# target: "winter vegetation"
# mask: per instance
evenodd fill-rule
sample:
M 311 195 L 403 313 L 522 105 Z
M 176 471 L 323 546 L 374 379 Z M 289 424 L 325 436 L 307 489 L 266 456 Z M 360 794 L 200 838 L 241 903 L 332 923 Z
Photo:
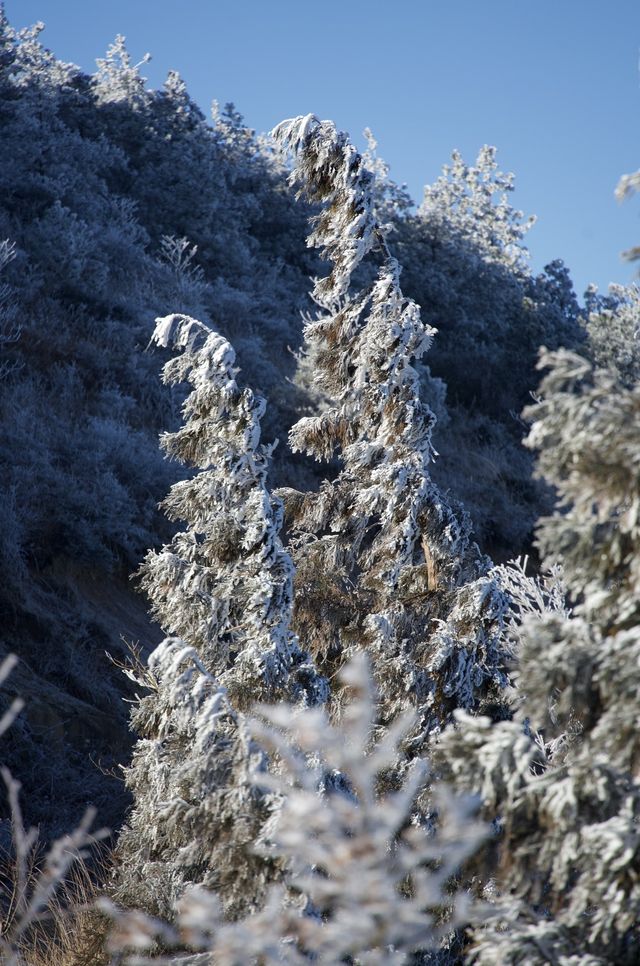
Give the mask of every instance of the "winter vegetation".
M 282 121 L 270 135 L 256 136 L 231 104 L 206 119 L 175 72 L 152 91 L 118 36 L 91 77 L 40 44 L 41 25 L 17 33 L 0 9 L 0 394 L 2 417 L 0 728 L 5 795 L 0 804 L 0 961 L 10 964 L 361 964 L 631 966 L 640 960 L 640 647 L 638 641 L 640 586 L 640 297 L 636 285 L 577 295 L 560 259 L 534 275 L 524 242 L 531 220 L 510 205 L 514 177 L 499 170 L 495 148 L 484 146 L 470 165 L 456 151 L 418 207 L 390 177 L 370 132 L 364 154 L 331 122 L 309 115 Z M 619 182 L 621 197 L 638 190 L 637 173 Z

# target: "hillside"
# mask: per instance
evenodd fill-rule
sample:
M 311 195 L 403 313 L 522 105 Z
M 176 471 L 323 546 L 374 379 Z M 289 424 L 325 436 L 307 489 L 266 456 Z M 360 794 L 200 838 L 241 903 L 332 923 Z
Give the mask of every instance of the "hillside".
M 638 295 L 634 287 L 576 298 L 568 271 L 559 258 L 535 275 L 525 244 L 530 221 L 510 204 L 514 183 L 486 145 L 469 164 L 456 152 L 418 206 L 392 180 L 372 141 L 364 156 L 329 122 L 297 117 L 267 136 L 250 131 L 232 103 L 206 118 L 174 71 L 159 90 L 150 90 L 119 36 L 90 76 L 44 47 L 40 27 L 17 33 L 0 10 L 0 566 L 0 660 L 13 652 L 20 660 L 1 692 L 0 712 L 19 694 L 27 704 L 3 742 L 3 762 L 21 783 L 24 816 L 47 843 L 76 826 L 90 804 L 115 842 L 110 897 L 171 920 L 175 902 L 194 884 L 220 897 L 207 906 L 217 937 L 199 943 L 231 964 L 246 939 L 295 937 L 289 961 L 356 962 L 361 948 L 377 963 L 393 948 L 400 962 L 461 963 L 470 922 L 479 963 L 632 963 L 638 927 L 621 913 L 602 924 L 593 910 L 606 872 L 575 870 L 567 841 L 587 828 L 637 837 L 637 767 L 614 735 L 634 718 L 631 690 L 617 709 L 612 694 L 637 622 L 636 430 Z M 367 910 L 391 852 L 398 858 L 377 941 L 369 922 L 357 948 L 341 926 L 348 887 L 326 896 L 322 863 L 296 831 L 296 808 L 309 819 L 332 882 L 344 874 L 332 830 L 344 821 L 344 840 L 373 835 L 359 902 Z M 485 795 L 477 825 L 467 805 L 458 813 L 438 783 L 443 777 L 458 791 Z M 549 947 L 569 956 L 574 941 L 589 960 L 534 958 L 533 921 Z M 411 932 L 424 886 L 433 914 L 424 948 Z M 617 903 L 637 904 L 634 870 L 622 858 Z M 11 852 L 9 797 L 0 802 L 0 847 Z M 531 842 L 539 853 L 538 885 L 526 882 Z M 300 855 L 315 874 L 301 887 L 293 872 Z M 302 925 L 290 909 L 293 894 L 307 897 Z M 411 837 L 419 829 L 437 837 L 439 852 Z M 251 723 L 255 700 L 278 706 Z M 559 786 L 574 811 L 553 810 Z M 604 770 L 598 781 L 587 776 L 590 757 Z M 529 573 L 505 561 L 530 557 Z M 409 919 L 396 929 L 396 902 Z M 461 823 L 457 842 L 446 809 Z M 609 942 L 618 959 L 598 959 Z M 475 893 L 467 915 L 459 895 Z M 500 839 L 504 815 L 517 816 Z M 589 939 L 581 915 L 594 917 Z M 121 673 L 133 646 L 134 668 Z

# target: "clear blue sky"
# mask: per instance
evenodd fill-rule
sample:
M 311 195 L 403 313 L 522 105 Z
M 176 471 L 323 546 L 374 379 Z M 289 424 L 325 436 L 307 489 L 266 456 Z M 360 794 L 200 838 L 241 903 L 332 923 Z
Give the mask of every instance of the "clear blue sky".
M 311 112 L 333 120 L 360 142 L 363 127 L 371 127 L 395 180 L 406 183 L 417 201 L 456 146 L 470 162 L 484 142 L 497 145 L 500 165 L 516 174 L 515 204 L 539 219 L 528 238 L 535 268 L 559 256 L 570 266 L 579 294 L 590 280 L 604 290 L 610 281 L 629 282 L 636 270 L 619 259 L 620 251 L 640 242 L 640 196 L 619 206 L 612 195 L 620 175 L 640 168 L 640 0 L 394 0 L 14 0 L 6 0 L 7 15 L 16 27 L 42 20 L 48 26 L 41 40 L 61 58 L 91 70 L 117 32 L 125 34 L 131 54 L 137 61 L 149 50 L 154 59 L 143 69 L 152 86 L 160 86 L 168 69 L 178 69 L 195 100 L 208 112 L 211 100 L 234 102 L 252 128 L 266 130 L 285 117 Z

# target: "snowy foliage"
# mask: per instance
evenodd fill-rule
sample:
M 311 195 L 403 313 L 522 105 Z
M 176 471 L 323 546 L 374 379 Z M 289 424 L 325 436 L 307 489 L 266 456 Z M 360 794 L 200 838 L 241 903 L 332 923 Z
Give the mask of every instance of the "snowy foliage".
M 253 756 L 253 776 L 279 805 L 266 843 L 256 842 L 256 851 L 267 854 L 284 869 L 283 881 L 269 889 L 264 908 L 233 923 L 224 922 L 217 897 L 201 888 L 186 891 L 179 905 L 175 930 L 138 913 L 124 914 L 105 904 L 117 921 L 111 939 L 111 949 L 145 949 L 158 937 L 164 944 L 208 951 L 218 966 L 239 966 L 251 963 L 334 963 L 349 960 L 370 964 L 411 963 L 415 953 L 437 949 L 455 927 L 482 913 L 468 892 L 455 886 L 455 876 L 464 860 L 477 849 L 486 833 L 484 827 L 473 818 L 474 802 L 455 798 L 442 786 L 437 795 L 441 816 L 437 835 L 411 822 L 414 803 L 427 778 L 426 762 L 416 762 L 400 788 L 380 795 L 380 778 L 395 762 L 398 744 L 413 727 L 410 714 L 400 718 L 380 742 L 373 741 L 376 716 L 375 693 L 362 655 L 343 668 L 342 677 L 351 697 L 339 726 L 332 725 L 321 708 L 299 711 L 287 705 L 259 707 L 259 715 L 243 726 L 279 762 L 278 775 L 261 775 L 259 753 Z M 185 724 L 194 729 L 198 714 L 193 707 L 194 683 L 175 676 L 173 669 L 172 716 L 181 706 Z M 205 761 L 217 739 L 218 719 L 225 714 L 225 698 L 213 689 L 207 700 L 215 706 L 202 733 L 215 734 L 202 750 Z M 167 644 L 176 662 L 183 659 L 177 644 Z M 220 866 L 226 869 L 228 858 L 220 854 Z M 204 809 L 207 794 L 195 807 Z M 220 832 L 212 825 L 214 841 Z M 134 955 L 128 962 L 142 961 Z
M 523 269 L 526 265 L 527 252 L 522 243 L 527 233 L 535 222 L 534 216 L 524 220 L 522 213 L 509 204 L 509 195 L 514 189 L 514 175 L 500 172 L 496 160 L 496 148 L 486 145 L 480 150 L 475 165 L 467 165 L 458 151 L 453 151 L 451 163 L 444 166 L 442 176 L 431 186 L 426 186 L 420 211 L 423 218 L 443 234 L 447 232 L 472 235 L 478 259 Z
M 188 316 L 172 315 L 157 321 L 153 340 L 160 346 L 174 346 L 183 351 L 164 367 L 164 380 L 170 384 L 187 380 L 192 388 L 183 405 L 184 425 L 174 433 L 165 433 L 161 440 L 167 453 L 201 470 L 194 477 L 175 483 L 163 505 L 171 519 L 186 521 L 188 527 L 158 552 L 150 551 L 141 569 L 142 585 L 151 599 L 152 612 L 167 633 L 178 636 L 195 648 L 205 666 L 228 690 L 236 706 L 281 694 L 313 703 L 324 698 L 325 686 L 312 668 L 289 627 L 292 602 L 293 566 L 278 537 L 282 519 L 282 503 L 270 497 L 266 485 L 267 463 L 271 450 L 260 443 L 260 420 L 265 408 L 264 400 L 236 383 L 235 353 L 227 340 Z
M 330 267 L 329 275 L 316 279 L 313 294 L 320 314 L 306 323 L 305 336 L 319 387 L 332 401 L 319 416 L 302 418 L 290 432 L 291 446 L 325 461 L 337 453 L 343 465 L 338 477 L 315 494 L 283 491 L 297 545 L 294 557 L 298 569 L 296 615 L 298 630 L 329 671 L 362 646 L 372 655 L 387 721 L 410 702 L 424 709 L 423 734 L 445 721 L 448 709 L 460 704 L 470 707 L 505 684 L 503 645 L 499 636 L 507 602 L 469 535 L 469 522 L 463 511 L 452 506 L 431 479 L 429 468 L 435 454 L 430 437 L 435 415 L 421 400 L 417 372 L 413 365 L 429 348 L 434 330 L 422 322 L 418 305 L 403 296 L 399 283 L 399 265 L 390 253 L 383 229 L 375 217 L 374 178 L 349 140 L 330 123 L 310 115 L 281 123 L 273 132 L 277 140 L 295 154 L 294 181 L 311 202 L 321 204 L 307 243 L 320 248 Z M 367 256 L 377 261 L 377 279 L 363 289 L 356 289 L 352 277 Z
M 273 864 L 253 851 L 274 809 L 274 798 L 256 784 L 266 765 L 265 755 L 253 745 L 244 724 L 233 709 L 226 693 L 207 671 L 195 649 L 172 637 L 157 647 L 145 666 L 130 670 L 137 683 L 149 692 L 136 703 L 131 723 L 140 737 L 126 778 L 135 798 L 135 807 L 118 842 L 118 875 L 112 892 L 118 900 L 167 916 L 188 883 L 216 889 L 229 916 L 250 910 L 259 902 Z
M 399 219 L 393 241 L 403 265 L 403 287 L 421 306 L 423 318 L 439 329 L 429 354 L 429 373 L 420 380 L 423 398 L 432 402 L 434 376 L 446 381 L 446 416 L 434 430 L 434 441 L 440 457 L 432 469 L 435 480 L 464 503 L 481 545 L 503 559 L 526 551 L 535 518 L 549 506 L 545 489 L 532 482 L 532 459 L 520 445 L 527 428 L 519 417 L 538 381 L 535 368 L 539 346 L 574 348 L 584 342 L 584 328 L 568 272 L 560 261 L 551 262 L 539 276 L 531 272 L 525 240 L 534 218 L 527 219 L 509 203 L 515 179 L 498 168 L 495 149 L 485 146 L 471 166 L 456 152 L 440 178 L 425 188 L 424 200 L 417 213 Z
M 125 787 L 93 764 L 107 753 L 107 768 L 128 754 L 123 690 L 103 651 L 122 632 L 124 585 L 146 551 L 141 579 L 167 639 L 160 645 L 142 618 L 146 659 L 129 669 L 137 693 L 131 720 L 139 738 L 125 779 L 135 801 L 116 849 L 110 896 L 130 909 L 117 911 L 112 956 L 126 948 L 204 963 L 337 962 L 434 964 L 633 966 L 640 946 L 639 625 L 639 289 L 588 290 L 581 310 L 561 261 L 533 275 L 524 241 L 531 221 L 510 205 L 514 177 L 499 170 L 494 149 L 485 147 L 471 166 L 456 153 L 415 212 L 405 189 L 394 184 L 370 134 L 363 157 L 332 124 L 309 115 L 278 126 L 276 140 L 294 156 L 291 184 L 310 204 L 295 206 L 286 158 L 267 137 L 256 137 L 230 103 L 206 119 L 175 72 L 154 92 L 119 36 L 91 75 L 60 61 L 41 42 L 42 25 L 15 32 L 0 5 L 0 471 L 1 657 L 17 648 L 21 658 L 0 699 L 0 734 L 21 691 L 33 695 L 3 746 L 4 763 L 21 779 L 27 819 L 53 838 L 76 823 L 89 800 L 115 829 L 126 810 Z M 33 838 L 21 821 L 16 783 L 9 778 L 1 821 L 14 815 L 18 916 L 2 925 L 2 956 L 14 956 L 88 836 L 86 824 L 52 855 L 41 876 L 24 877 Z M 540 513 L 538 575 L 522 559 L 495 567 L 471 540 L 471 519 L 482 547 L 499 559 L 527 552 L 533 520 Z M 145 352 L 151 317 L 170 304 L 177 313 L 157 321 L 155 345 L 179 351 L 157 380 L 157 353 Z M 468 802 L 450 797 L 440 776 L 474 796 L 493 832 L 485 841 Z M 546 375 L 525 416 L 541 344 Z M 620 197 L 638 190 L 638 174 L 622 179 Z M 253 394 L 239 385 L 232 341 Z M 174 460 L 160 458 L 155 439 L 163 426 L 165 450 Z M 274 498 L 267 489 L 267 468 L 282 490 Z M 291 447 L 260 442 L 289 434 Z
M 484 874 L 494 876 L 494 903 L 490 927 L 476 930 L 472 961 L 487 965 L 528 963 L 635 964 L 640 940 L 640 834 L 640 782 L 638 778 L 638 696 L 640 689 L 638 530 L 639 389 L 614 369 L 595 369 L 586 359 L 567 352 L 544 354 L 540 363 L 548 370 L 541 384 L 540 400 L 528 413 L 533 422 L 528 444 L 539 449 L 539 467 L 558 492 L 558 512 L 541 522 L 538 538 L 547 563 L 561 558 L 573 612 L 558 607 L 525 617 L 520 630 L 521 645 L 515 682 L 520 696 L 514 721 L 496 724 L 459 713 L 456 727 L 442 738 L 442 757 L 461 788 L 481 794 L 486 816 L 497 821 L 499 830 L 495 853 L 488 853 Z

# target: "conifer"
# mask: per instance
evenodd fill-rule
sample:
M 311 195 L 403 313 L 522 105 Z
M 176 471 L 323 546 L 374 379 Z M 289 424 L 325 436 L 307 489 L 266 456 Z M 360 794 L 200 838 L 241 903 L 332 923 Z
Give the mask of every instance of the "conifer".
M 490 563 L 471 540 L 469 520 L 462 509 L 452 504 L 431 479 L 433 413 L 420 399 L 417 373 L 413 365 L 428 349 L 435 330 L 422 322 L 418 305 L 403 296 L 399 282 L 400 267 L 389 251 L 385 231 L 375 216 L 374 177 L 348 138 L 329 123 L 311 115 L 283 122 L 273 131 L 277 141 L 295 155 L 292 179 L 318 208 L 307 244 L 321 249 L 331 271 L 315 281 L 313 296 L 320 312 L 306 324 L 306 343 L 315 365 L 317 386 L 332 400 L 327 411 L 301 419 L 290 432 L 291 447 L 324 461 L 338 455 L 342 465 L 337 477 L 312 494 L 282 491 L 287 504 L 297 570 L 296 625 L 313 653 L 331 675 L 352 651 L 364 648 L 371 654 L 386 717 L 392 717 L 409 702 L 424 709 L 423 734 L 441 725 L 455 706 L 474 708 L 483 700 L 495 701 L 505 681 L 505 646 L 501 633 L 507 601 L 490 569 Z
M 249 743 L 241 711 L 257 700 L 290 699 L 298 708 L 324 701 L 327 689 L 290 630 L 293 567 L 279 537 L 282 508 L 266 489 L 267 462 L 272 448 L 260 444 L 260 421 L 265 401 L 237 385 L 234 351 L 227 341 L 202 323 L 183 315 L 158 318 L 153 340 L 162 347 L 175 346 L 183 351 L 164 366 L 164 380 L 171 383 L 187 380 L 192 389 L 184 404 L 185 425 L 161 439 L 166 452 L 199 469 L 196 475 L 174 484 L 164 504 L 170 518 L 188 523 L 163 549 L 149 552 L 141 569 L 142 585 L 151 599 L 152 612 L 169 636 L 150 656 L 147 665 L 130 670 L 131 677 L 150 692 L 133 708 L 132 724 L 139 737 L 126 781 L 135 798 L 134 808 L 118 844 L 119 872 L 113 892 L 117 899 L 169 917 L 187 883 L 214 889 L 231 918 L 258 906 L 267 882 L 277 873 L 274 864 L 254 851 L 273 813 L 274 800 L 259 782 L 267 759 Z
M 280 539 L 282 503 L 269 495 L 266 483 L 268 461 L 273 448 L 260 443 L 260 421 L 265 409 L 264 400 L 236 383 L 235 353 L 229 343 L 202 323 L 181 314 L 158 319 L 153 339 L 159 346 L 175 346 L 183 351 L 165 365 L 163 377 L 166 383 L 188 382 L 192 390 L 184 402 L 185 423 L 178 431 L 162 435 L 162 445 L 168 454 L 200 470 L 195 475 L 173 485 L 163 505 L 169 519 L 186 521 L 187 526 L 159 551 L 150 551 L 141 567 L 142 585 L 151 600 L 151 612 L 169 635 L 179 637 L 196 650 L 204 666 L 227 690 L 235 707 L 283 696 L 313 704 L 324 698 L 325 688 L 289 627 L 292 598 L 293 564 Z
M 490 927 L 476 931 L 473 961 L 486 966 L 559 963 L 630 965 L 637 962 L 640 943 L 640 792 L 638 718 L 640 683 L 640 525 L 640 478 L 638 474 L 640 387 L 628 381 L 628 370 L 597 368 L 585 358 L 563 350 L 542 355 L 541 365 L 548 369 L 541 385 L 539 400 L 526 415 L 534 420 L 528 442 L 539 451 L 539 469 L 558 492 L 558 510 L 539 524 L 539 543 L 545 565 L 561 562 L 573 611 L 551 606 L 525 617 L 520 634 L 522 644 L 516 679 L 520 700 L 513 722 L 495 724 L 459 713 L 456 728 L 443 736 L 442 753 L 460 787 L 481 794 L 486 816 L 500 829 L 496 849 L 486 851 L 485 879 L 493 877 L 494 909 Z

